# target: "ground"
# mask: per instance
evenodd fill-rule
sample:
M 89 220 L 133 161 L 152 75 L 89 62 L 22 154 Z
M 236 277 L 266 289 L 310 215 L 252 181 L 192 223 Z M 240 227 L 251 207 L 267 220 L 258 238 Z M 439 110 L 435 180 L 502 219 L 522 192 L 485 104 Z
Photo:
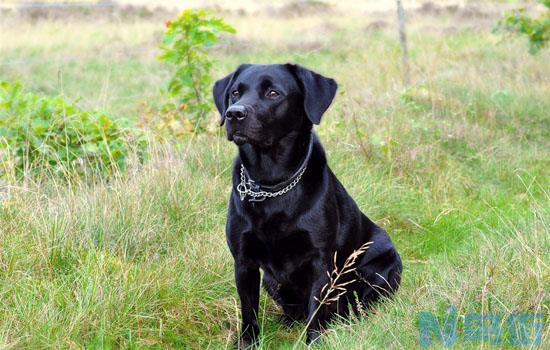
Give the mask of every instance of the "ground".
M 394 8 L 374 1 L 353 8 L 353 2 L 271 4 L 262 0 L 249 7 L 243 0 L 226 7 L 220 1 L 213 9 L 237 30 L 237 35 L 227 36 L 212 50 L 215 77 L 223 77 L 241 63 L 297 62 L 337 80 L 340 88 L 334 103 L 316 130 L 326 149 L 330 166 L 366 214 L 389 232 L 404 260 L 403 283 L 395 298 L 364 311 L 366 318 L 335 321 L 318 348 L 335 349 L 392 348 L 419 348 L 419 312 L 431 312 L 442 320 L 448 306 L 454 306 L 459 314 L 457 347 L 491 347 L 490 342 L 465 342 L 463 318 L 470 313 L 496 314 L 502 317 L 502 342 L 497 347 L 513 347 L 506 321 L 516 312 L 549 314 L 550 269 L 549 200 L 550 160 L 550 63 L 548 51 L 529 56 L 526 41 L 492 33 L 493 26 L 509 3 L 454 1 L 429 3 L 403 1 L 408 10 L 411 86 L 404 86 Z M 131 166 L 127 175 L 91 186 L 72 186 L 52 180 L 40 183 L 2 183 L 0 213 L 0 348 L 231 348 L 239 328 L 238 298 L 234 287 L 232 259 L 225 242 L 224 229 L 228 195 L 231 189 L 230 168 L 236 149 L 215 126 L 218 117 L 212 112 L 211 133 L 151 146 L 152 156 L 145 164 Z M 4 8 L 0 25 L 0 79 L 20 79 L 27 88 L 43 94 L 63 93 L 84 108 L 99 109 L 138 122 L 145 111 L 153 110 L 161 104 L 160 90 L 171 70 L 156 58 L 165 21 L 176 15 L 172 10 L 134 7 L 132 11 L 107 8 L 100 14 L 77 8 L 70 15 L 41 8 L 19 14 Z M 306 348 L 299 339 L 304 325 L 285 326 L 279 321 L 280 309 L 264 295 L 261 302 L 262 348 Z M 545 322 L 540 348 L 550 348 L 550 327 Z M 434 338 L 435 348 L 444 346 Z

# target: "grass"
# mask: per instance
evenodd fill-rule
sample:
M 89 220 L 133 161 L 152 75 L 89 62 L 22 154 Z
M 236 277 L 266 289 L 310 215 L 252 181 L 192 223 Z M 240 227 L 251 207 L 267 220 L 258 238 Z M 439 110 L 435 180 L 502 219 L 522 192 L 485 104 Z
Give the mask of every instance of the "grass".
M 336 320 L 318 348 L 334 349 L 379 348 L 419 348 L 418 312 L 430 311 L 442 318 L 447 305 L 454 305 L 461 317 L 470 312 L 499 314 L 505 319 L 515 312 L 541 312 L 548 318 L 550 281 L 549 191 L 550 170 L 550 96 L 548 51 L 530 57 L 522 40 L 501 40 L 489 32 L 495 18 L 460 18 L 454 15 L 434 16 L 413 11 L 408 19 L 413 83 L 408 89 L 400 84 L 400 54 L 392 13 L 338 12 L 294 19 L 282 16 L 223 14 L 239 33 L 214 50 L 217 76 L 223 76 L 241 62 L 299 62 L 336 79 L 341 87 L 335 102 L 317 130 L 326 149 L 331 167 L 367 215 L 387 229 L 404 259 L 403 283 L 395 299 L 381 303 L 360 320 Z M 231 258 L 224 239 L 226 204 L 230 189 L 230 168 L 235 149 L 219 131 L 175 144 L 152 144 L 152 157 L 145 165 L 132 164 L 128 173 L 105 183 L 68 185 L 53 178 L 37 183 L 0 182 L 0 348 L 230 348 L 239 330 L 239 311 Z M 138 121 L 144 104 L 155 108 L 161 99 L 158 90 L 169 73 L 155 58 L 162 21 L 149 19 L 126 21 L 84 20 L 27 22 L 9 18 L 0 25 L 0 79 L 21 79 L 28 88 L 45 93 L 62 92 L 85 107 L 95 107 Z M 304 326 L 285 327 L 277 320 L 281 310 L 263 294 L 261 301 L 262 348 L 305 348 L 298 339 Z M 465 342 L 460 332 L 457 348 L 491 347 L 489 343 Z M 383 21 L 388 26 L 376 32 L 364 30 L 372 21 Z M 541 348 L 548 348 L 550 327 L 545 323 Z M 506 339 L 501 347 L 513 347 Z

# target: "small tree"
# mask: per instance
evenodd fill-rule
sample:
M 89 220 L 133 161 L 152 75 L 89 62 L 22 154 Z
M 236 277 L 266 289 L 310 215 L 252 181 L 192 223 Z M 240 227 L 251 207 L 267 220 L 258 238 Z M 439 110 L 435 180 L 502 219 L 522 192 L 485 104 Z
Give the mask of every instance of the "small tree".
M 167 87 L 163 92 L 167 94 L 170 100 L 163 107 L 165 125 L 172 125 L 177 121 L 183 122 L 194 131 L 201 130 L 206 116 L 211 111 L 213 104 L 210 91 L 212 81 L 211 74 L 212 61 L 208 56 L 208 48 L 218 41 L 221 32 L 235 33 L 235 29 L 227 24 L 220 18 L 212 17 L 206 10 L 184 10 L 175 21 L 167 21 L 167 28 L 160 47 L 162 52 L 160 59 L 175 66 L 175 72 L 168 82 Z
M 529 53 L 534 54 L 546 46 L 550 38 L 550 0 L 539 0 L 546 8 L 546 12 L 538 18 L 532 18 L 527 15 L 525 8 L 518 9 L 507 13 L 505 15 L 499 22 L 497 25 L 496 30 L 503 30 L 528 36 L 529 42 Z

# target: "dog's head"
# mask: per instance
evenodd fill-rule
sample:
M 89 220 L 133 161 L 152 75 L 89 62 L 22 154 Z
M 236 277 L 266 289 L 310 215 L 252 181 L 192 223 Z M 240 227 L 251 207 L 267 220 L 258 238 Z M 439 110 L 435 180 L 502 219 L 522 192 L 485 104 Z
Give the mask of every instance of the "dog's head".
M 213 91 L 215 104 L 221 115 L 221 125 L 226 125 L 228 139 L 239 145 L 248 143 L 262 147 L 268 147 L 274 144 L 281 138 L 293 131 L 310 130 L 313 124 L 319 124 L 322 116 L 331 103 L 336 93 L 337 85 L 335 81 L 298 65 L 289 64 L 257 65 L 243 64 L 234 72 L 214 84 Z

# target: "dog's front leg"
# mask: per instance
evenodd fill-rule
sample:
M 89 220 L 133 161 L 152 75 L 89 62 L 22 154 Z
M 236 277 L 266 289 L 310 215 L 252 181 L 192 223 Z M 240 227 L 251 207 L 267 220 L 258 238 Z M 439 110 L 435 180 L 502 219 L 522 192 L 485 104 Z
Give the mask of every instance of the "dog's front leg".
M 326 324 L 330 317 L 330 305 L 323 298 L 327 291 L 330 281 L 327 274 L 330 270 L 330 263 L 327 261 L 323 261 L 317 269 L 316 277 L 312 285 L 308 307 L 307 337 L 306 342 L 309 344 L 319 339 Z
M 244 349 L 251 347 L 259 334 L 259 329 L 257 315 L 258 315 L 260 286 L 260 276 L 259 267 L 248 264 L 240 263 L 235 262 L 235 275 L 236 285 L 241 303 L 242 323 L 241 333 L 239 343 L 239 348 Z

